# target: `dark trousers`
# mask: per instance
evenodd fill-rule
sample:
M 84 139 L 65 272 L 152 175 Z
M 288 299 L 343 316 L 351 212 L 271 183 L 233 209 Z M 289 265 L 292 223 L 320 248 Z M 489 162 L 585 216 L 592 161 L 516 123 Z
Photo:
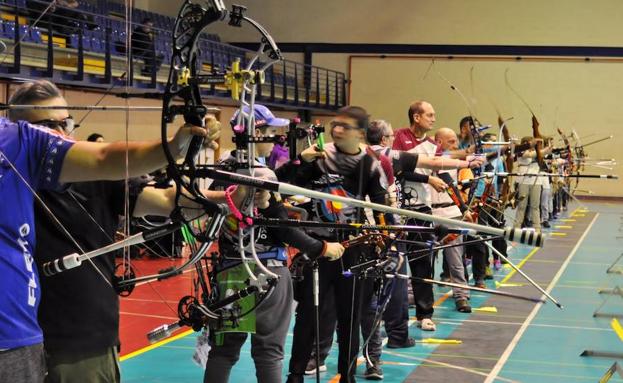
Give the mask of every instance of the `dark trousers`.
M 486 213 L 482 211 L 479 215 L 479 222 L 482 222 L 483 225 L 500 228 L 504 229 L 505 223 L 505 218 L 503 212 L 495 210 L 487 210 Z M 499 238 L 492 241 L 492 246 L 499 252 L 503 255 L 507 257 L 507 241 L 503 238 Z M 498 260 L 499 256 L 492 251 L 494 260 Z
M 427 283 L 423 283 L 412 280 L 412 285 L 415 303 L 417 320 L 421 320 L 427 318 L 432 318 L 434 301 L 433 286 Z M 413 277 L 428 278 L 432 278 L 434 273 L 433 264 L 433 254 L 427 255 L 420 254 L 410 258 L 409 265 Z M 424 233 L 410 233 L 406 236 L 408 240 L 425 242 L 433 239 L 432 235 Z M 407 225 L 431 226 L 430 222 L 415 220 L 408 220 Z M 431 208 L 425 207 L 416 210 L 423 213 L 432 214 Z M 407 246 L 406 252 L 417 250 L 415 247 Z
M 473 244 L 465 245 L 465 250 L 467 255 L 472 261 L 472 271 L 474 282 L 484 282 L 486 272 L 486 268 L 488 260 L 488 252 L 486 246 L 482 243 L 477 243 Z M 467 241 L 471 241 L 476 239 L 476 237 L 470 236 L 466 236 L 465 239 Z
M 320 340 L 319 345 L 319 358 L 321 366 L 328 356 L 332 346 L 334 333 L 336 330 L 337 319 L 334 295 L 328 293 L 325 297 L 325 304 L 321 306 L 323 310 L 319 313 L 321 320 L 319 326 L 319 336 Z M 314 341 L 314 345 L 310 359 L 315 359 L 315 339 Z
M 0 351 L 0 382 L 23 383 L 43 383 L 46 372 L 46 367 L 43 344 L 39 343 L 34 345 Z
M 361 334 L 364 341 L 369 340 L 366 346 L 362 351 L 367 355 L 373 363 L 377 363 L 380 359 L 382 351 L 382 339 L 380 333 L 380 327 L 376 320 L 382 318 L 377 318 L 377 310 L 381 309 L 377 305 L 378 297 L 374 292 L 375 288 L 374 280 L 365 280 L 363 286 L 361 314 Z M 319 352 L 320 365 L 323 365 L 330 352 L 333 341 L 333 335 L 336 329 L 336 310 L 333 295 L 328 293 L 323 311 L 319 312 L 321 320 L 319 328 L 320 335 Z M 315 341 L 311 352 L 310 360 L 315 359 Z M 406 281 L 399 280 L 404 283 L 405 295 L 405 304 L 407 304 L 406 299 Z M 406 321 L 408 321 L 408 304 L 407 306 Z M 385 322 L 386 326 L 386 331 L 389 333 L 387 329 L 387 322 Z M 406 265 L 404 271 L 406 274 Z
M 553 216 L 557 216 L 559 214 L 562 209 L 561 193 L 563 193 L 561 189 L 559 187 L 553 194 L 553 210 L 552 212 Z
M 364 341 L 368 341 L 362 351 L 364 356 L 375 366 L 380 360 L 382 349 L 382 341 L 380 333 L 380 326 L 381 315 L 376 315 L 383 309 L 378 304 L 379 298 L 376 290 L 377 284 L 374 279 L 366 279 L 364 282 L 361 315 L 361 334 Z M 367 362 L 367 367 L 371 366 Z
M 361 248 L 355 247 L 346 250 L 341 260 L 331 262 L 326 259 L 319 260 L 319 308 L 321 313 L 326 310 L 327 301 L 326 295 L 334 295 L 337 320 L 337 338 L 339 347 L 338 360 L 338 371 L 341 375 L 340 382 L 355 382 L 354 378 L 356 363 L 351 363 L 357 356 L 359 348 L 359 337 L 360 313 L 363 281 L 353 277 L 345 277 L 342 273 L 350 266 L 358 262 Z M 312 283 L 312 269 L 308 266 L 305 271 L 300 293 L 300 299 L 296 310 L 293 342 L 289 370 L 291 377 L 303 376 L 312 351 L 314 336 L 314 313 Z M 320 317 L 321 323 L 325 319 Z
M 104 382 L 111 383 L 120 382 L 120 371 L 116 345 L 99 351 L 85 354 L 84 352 L 74 350 L 70 350 L 47 352 L 47 365 L 48 373 L 44 383 L 67 383 L 90 382 Z
M 389 282 L 393 284 L 391 291 L 391 297 L 383 316 L 385 323 L 385 327 L 388 338 L 388 343 L 397 344 L 402 344 L 406 343 L 408 336 L 408 323 L 409 317 L 408 308 L 408 280 L 395 278 Z M 407 274 L 407 265 L 405 261 L 398 272 L 401 274 Z

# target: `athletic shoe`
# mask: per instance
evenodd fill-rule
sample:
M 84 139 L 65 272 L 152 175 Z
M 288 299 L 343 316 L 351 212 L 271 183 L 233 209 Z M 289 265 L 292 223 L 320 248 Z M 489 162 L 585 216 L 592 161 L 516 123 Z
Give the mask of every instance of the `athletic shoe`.
M 314 375 L 316 372 L 316 360 L 315 358 L 311 358 L 308 363 L 305 370 L 305 375 Z M 323 361 L 321 359 L 320 363 L 319 370 L 321 372 L 326 372 L 327 368 Z
M 467 301 L 467 299 L 457 299 L 455 302 L 456 310 L 462 313 L 469 313 L 473 312 L 471 307 Z
M 364 377 L 367 380 L 382 380 L 383 378 L 383 372 L 381 368 L 377 365 L 373 365 L 369 367 L 365 370 Z
M 414 338 L 409 337 L 404 343 L 393 343 L 388 341 L 387 346 L 387 347 L 392 349 L 399 348 L 409 348 L 415 346 L 416 342 Z

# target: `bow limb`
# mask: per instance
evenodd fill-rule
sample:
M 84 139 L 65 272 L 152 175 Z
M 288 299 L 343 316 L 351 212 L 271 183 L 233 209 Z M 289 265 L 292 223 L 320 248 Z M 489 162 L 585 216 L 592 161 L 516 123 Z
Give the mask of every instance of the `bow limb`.
M 540 124 L 533 110 L 527 102 L 511 84 L 509 77 L 509 69 L 507 68 L 505 72 L 505 83 L 508 89 L 510 89 L 512 92 L 522 103 L 529 111 L 531 114 L 531 118 L 532 134 L 535 141 L 535 146 L 536 160 L 538 164 L 540 169 L 544 169 L 545 166 L 542 153 L 543 141 L 542 136 L 539 130 Z M 540 177 L 534 177 L 534 181 L 533 185 L 535 185 L 539 178 Z
M 510 83 L 509 73 L 509 69 L 508 67 L 505 71 L 505 83 L 506 85 L 511 91 L 522 103 L 530 112 L 532 116 L 535 116 L 535 114 L 530 106 L 527 102 Z
M 475 149 L 474 154 L 478 155 L 483 153 L 482 143 L 479 128 L 480 125 L 478 121 L 474 116 L 473 110 L 468 100 L 460 89 L 438 71 L 436 71 L 438 76 L 449 85 L 450 89 L 456 92 L 464 103 L 469 114 L 470 131 Z M 468 197 L 466 202 L 467 206 L 471 206 L 475 195 L 475 185 L 473 184 L 469 192 Z M 480 167 L 472 170 L 475 177 L 479 176 L 482 169 Z
M 255 160 L 255 123 L 254 108 L 258 85 L 261 86 L 264 80 L 264 71 L 283 58 L 273 39 L 261 25 L 252 19 L 243 15 L 246 8 L 239 6 L 234 6 L 231 14 L 230 25 L 240 27 L 244 21 L 249 24 L 260 33 L 262 37 L 259 47 L 255 54 L 247 63 L 246 67 L 241 71 L 239 61 L 232 63 L 232 72 L 225 74 L 226 84 L 231 88 L 232 99 L 239 101 L 238 116 L 234 130 L 236 147 L 237 167 L 248 169 L 251 175 L 254 176 Z M 263 265 L 258 256 L 255 249 L 256 235 L 254 228 L 246 229 L 240 225 L 238 231 L 238 251 L 244 268 L 249 277 L 251 284 L 257 288 L 259 292 L 266 292 L 266 288 L 271 288 L 278 279 L 278 276 Z M 252 217 L 254 213 L 253 198 L 254 190 L 250 189 L 242 210 L 247 217 Z M 249 264 L 252 261 L 260 271 L 257 275 L 252 271 Z M 261 65 L 260 58 L 268 57 L 267 61 Z M 248 232 L 248 242 L 244 244 L 244 238 Z M 248 251 L 251 255 L 251 259 L 246 256 Z M 252 69 L 260 65 L 259 69 Z
M 511 140 L 511 138 L 506 122 L 502 120 L 501 116 L 498 116 L 498 123 L 503 136 L 504 141 L 511 143 L 505 157 L 505 167 L 506 172 L 512 173 L 514 169 L 514 144 Z M 500 198 L 502 202 L 502 209 L 505 209 L 510 203 L 511 207 L 513 205 L 512 198 L 513 193 L 514 195 L 513 187 L 514 183 L 512 177 L 507 177 L 504 181 L 501 192 Z
M 586 153 L 584 149 L 584 145 L 583 145 L 579 136 L 574 129 L 572 132 L 572 136 L 574 139 L 574 149 L 575 157 L 577 158 L 578 162 L 575 168 L 575 172 L 577 176 L 580 172 L 584 170 L 584 161 L 586 157 Z M 579 186 L 579 177 L 576 177 L 575 187 L 573 191 L 569 190 L 571 196 Z
M 234 5 L 230 13 L 229 25 L 240 28 L 243 23 L 251 25 L 261 36 L 260 47 L 243 69 L 239 60 L 235 61 L 226 72 L 203 76 L 198 74 L 196 42 L 207 25 L 224 19 L 228 14 L 220 0 L 210 0 L 201 5 L 186 0 L 182 6 L 174 27 L 172 65 L 163 100 L 162 138 L 164 151 L 169 161 L 168 171 L 178 187 L 177 212 L 171 217 L 184 220 L 179 203 L 181 196 L 201 205 L 206 212 L 218 217 L 225 214 L 222 209 L 206 199 L 199 188 L 197 180 L 206 177 L 205 167 L 195 164 L 195 158 L 202 145 L 202 138 L 193 138 L 183 163 L 176 163 L 166 142 L 168 124 L 172 122 L 175 115 L 182 114 L 186 122 L 195 125 L 202 125 L 207 109 L 202 103 L 199 85 L 203 83 L 223 83 L 230 89 L 232 98 L 239 102 L 238 119 L 234 128 L 236 151 L 236 167 L 246 169 L 252 174 L 255 166 L 254 146 L 256 142 L 254 110 L 257 87 L 263 83 L 265 70 L 283 58 L 273 39 L 261 25 L 244 15 L 246 8 Z M 201 297 L 185 297 L 179 304 L 185 308 L 180 311 L 180 323 L 192 326 L 196 331 L 213 319 L 235 321 L 250 312 L 269 296 L 279 277 L 264 266 L 255 251 L 255 231 L 253 227 L 244 229 L 239 225 L 237 246 L 244 270 L 250 281 L 233 296 L 222 299 L 218 296 L 218 287 L 215 283 L 218 271 L 216 267 L 208 272 L 213 289 L 211 293 L 204 292 Z M 226 306 L 251 294 L 261 295 L 253 308 L 244 313 L 235 313 Z M 241 212 L 237 212 L 245 221 L 254 214 L 253 197 L 254 193 L 251 188 L 241 208 L 246 217 Z M 211 240 L 218 231 L 216 226 L 212 233 L 192 233 L 202 241 Z M 173 105 L 173 100 L 182 99 L 185 105 Z M 250 270 L 250 262 L 255 263 L 256 271 Z
M 542 168 L 543 166 L 543 156 L 541 151 L 543 142 L 542 141 L 542 136 L 539 130 L 540 124 L 532 108 L 527 102 L 512 85 L 510 81 L 509 74 L 509 69 L 507 68 L 505 72 L 505 84 L 511 91 L 522 103 L 528 110 L 531 114 L 531 120 L 533 136 L 536 140 L 536 151 L 537 161 Z
M 540 124 L 536 116 L 533 114 L 531 119 L 533 136 L 537 142 L 535 147 L 536 151 L 536 158 L 539 165 L 542 170 L 544 167 L 544 160 L 542 152 L 543 148 L 543 137 L 540 132 L 539 128 Z
M 503 137 L 504 142 L 510 142 L 509 147 L 505 149 L 505 162 L 504 164 L 507 172 L 512 172 L 513 167 L 514 149 L 514 144 L 509 133 L 507 122 L 513 119 L 515 117 L 511 117 L 504 119 L 498 105 L 492 97 L 488 94 L 484 93 L 486 97 L 496 111 L 499 130 L 497 137 Z M 512 179 L 506 177 L 500 191 L 500 208 L 499 213 L 505 215 L 503 212 L 510 201 L 513 190 L 512 189 Z M 502 151 L 502 146 L 497 146 L 497 156 L 496 154 L 497 161 L 501 161 Z M 494 166 L 494 175 L 493 182 L 495 182 L 495 177 L 498 172 L 498 167 Z
M 575 165 L 573 157 L 573 151 L 569 139 L 560 127 L 557 127 L 556 130 L 558 134 L 561 138 L 563 142 L 566 153 L 565 158 L 566 164 L 560 166 L 554 159 L 554 162 L 556 169 L 561 168 L 559 172 L 561 171 L 564 175 L 567 171 L 572 172 Z
M 468 100 L 459 88 L 456 86 L 447 78 L 438 71 L 436 71 L 436 74 L 445 82 L 449 85 L 450 89 L 456 92 L 460 97 L 467 109 L 470 117 L 474 118 L 474 113 L 472 108 Z

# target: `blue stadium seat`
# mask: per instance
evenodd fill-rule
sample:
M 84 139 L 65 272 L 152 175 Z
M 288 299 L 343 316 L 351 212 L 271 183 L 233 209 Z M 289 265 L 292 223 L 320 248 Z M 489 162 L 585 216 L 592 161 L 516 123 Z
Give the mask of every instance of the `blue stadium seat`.
M 90 38 L 90 42 L 91 48 L 92 51 L 98 53 L 104 53 L 105 51 L 105 41 L 104 41 L 100 38 L 94 35 L 94 36 Z
M 14 38 L 15 31 L 14 22 L 8 21 L 3 21 L 2 26 L 2 33 L 3 37 L 11 39 Z
M 20 25 L 20 40 L 24 35 L 23 40 L 23 41 L 27 42 L 31 42 L 33 41 L 31 36 L 30 34 L 29 27 L 26 25 Z
M 33 27 L 35 28 L 31 28 L 30 34 L 32 42 L 40 44 L 43 43 L 40 29 L 37 27 Z
M 83 35 L 82 38 L 83 50 L 86 51 L 91 51 L 93 50 L 92 43 L 92 38 L 87 35 Z M 78 49 L 79 45 L 79 38 L 78 34 L 72 34 L 69 39 L 70 41 L 70 46 L 74 48 Z
M 74 48 L 78 48 L 79 43 L 79 39 L 77 34 L 71 34 L 69 37 L 69 46 Z

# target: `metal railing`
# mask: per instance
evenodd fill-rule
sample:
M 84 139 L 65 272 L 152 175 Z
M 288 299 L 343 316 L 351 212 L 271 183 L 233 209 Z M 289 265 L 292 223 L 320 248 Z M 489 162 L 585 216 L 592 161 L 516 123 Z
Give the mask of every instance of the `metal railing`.
M 94 7 L 88 10 L 78 8 L 70 9 L 57 6 L 45 14 L 33 27 L 33 22 L 39 18 L 42 12 L 50 3 L 37 0 L 0 0 L 0 38 L 8 46 L 7 51 L 0 55 L 0 77 L 50 78 L 57 82 L 91 87 L 108 88 L 128 84 L 134 88 L 163 90 L 167 80 L 172 49 L 171 18 L 136 9 L 129 31 L 121 7 L 116 5 L 106 12 L 96 12 Z M 258 90 L 258 101 L 301 108 L 334 110 L 346 105 L 346 81 L 344 73 L 284 59 L 265 72 L 265 82 Z M 205 33 L 198 46 L 198 67 L 205 73 L 217 73 L 229 69 L 233 60 L 240 60 L 243 67 L 254 52 L 220 42 L 218 36 Z M 137 29 L 143 17 L 150 17 L 156 24 L 150 35 L 153 42 L 139 48 L 136 42 L 142 40 Z M 229 90 L 218 85 L 208 85 L 202 88 L 202 96 L 230 98 Z M 128 52 L 126 40 L 128 31 L 137 47 Z M 127 60 L 132 63 L 127 71 Z

